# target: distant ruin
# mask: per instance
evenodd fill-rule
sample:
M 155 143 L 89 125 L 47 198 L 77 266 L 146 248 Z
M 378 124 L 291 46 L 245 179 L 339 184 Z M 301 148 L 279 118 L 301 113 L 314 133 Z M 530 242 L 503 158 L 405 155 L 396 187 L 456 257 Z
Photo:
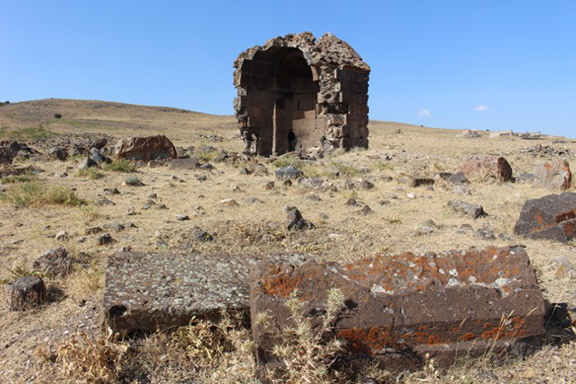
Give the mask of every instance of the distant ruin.
M 368 84 L 370 68 L 347 43 L 328 33 L 318 40 L 309 32 L 270 39 L 262 46 L 256 46 L 241 53 L 234 64 L 234 84 L 238 91 L 234 106 L 241 133 L 245 143 L 245 152 L 263 156 L 278 155 L 294 151 L 301 153 L 319 153 L 337 148 L 368 147 Z

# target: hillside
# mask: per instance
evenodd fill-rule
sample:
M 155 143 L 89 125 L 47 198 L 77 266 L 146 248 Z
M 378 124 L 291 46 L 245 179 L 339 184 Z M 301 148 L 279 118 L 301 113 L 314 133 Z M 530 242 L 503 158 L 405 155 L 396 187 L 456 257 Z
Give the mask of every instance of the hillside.
M 40 154 L 15 160 L 5 171 L 22 170 L 22 174 L 0 178 L 0 279 L 4 284 L 18 276 L 31 274 L 33 262 L 47 250 L 64 247 L 74 262 L 67 276 L 45 276 L 50 303 L 26 312 L 9 311 L 5 290 L 0 288 L 0 378 L 9 383 L 96 382 L 141 383 L 206 383 L 251 382 L 255 370 L 249 331 L 200 323 L 172 335 L 155 334 L 140 338 L 111 341 L 102 326 L 105 273 L 109 257 L 121 249 L 145 253 L 177 252 L 212 255 L 296 254 L 323 261 L 352 262 L 380 253 L 388 254 L 437 252 L 522 244 L 526 250 L 546 300 L 576 308 L 576 244 L 529 239 L 515 235 L 513 228 L 525 201 L 558 192 L 524 182 L 500 182 L 487 178 L 471 179 L 469 183 L 454 186 L 439 176 L 440 172 L 455 172 L 468 154 L 505 156 L 517 176 L 531 171 L 539 160 L 565 160 L 576 167 L 576 141 L 558 137 L 524 140 L 516 136 L 490 138 L 486 132 L 475 138 L 462 137 L 458 131 L 371 120 L 368 150 L 337 151 L 321 159 L 305 160 L 294 158 L 248 158 L 239 153 L 243 147 L 234 118 L 163 107 L 151 107 L 107 102 L 51 99 L 9 104 L 0 107 L 0 139 L 14 139 L 39 150 Z M 576 342 L 572 331 L 547 324 L 542 350 L 522 360 L 486 355 L 482 360 L 463 359 L 447 371 L 428 368 L 398 376 L 381 368 L 370 372 L 382 383 L 493 383 L 508 382 L 567 383 L 576 381 Z M 59 161 L 49 154 L 40 137 L 49 137 L 49 145 L 83 133 L 118 139 L 129 136 L 164 134 L 191 157 L 197 158 L 203 167 L 185 169 L 163 166 L 98 166 L 86 171 L 79 168 L 86 156 L 69 156 Z M 316 227 L 303 231 L 286 230 L 284 206 L 295 206 Z M 300 167 L 307 181 L 285 183 L 274 176 L 276 168 L 289 164 Z M 482 206 L 487 215 L 475 218 L 459 214 L 448 206 L 450 199 Z M 408 183 L 410 174 L 434 181 L 421 186 Z M 107 233 L 111 239 L 100 240 Z

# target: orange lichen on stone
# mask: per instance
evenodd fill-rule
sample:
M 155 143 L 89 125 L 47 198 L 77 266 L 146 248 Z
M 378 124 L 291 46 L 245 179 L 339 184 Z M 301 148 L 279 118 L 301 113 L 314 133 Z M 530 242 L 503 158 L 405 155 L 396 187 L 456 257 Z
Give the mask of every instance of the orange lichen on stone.
M 472 340 L 477 336 L 470 332 L 469 332 L 459 337 L 463 340 L 468 341 Z
M 362 329 L 351 328 L 338 331 L 336 337 L 347 341 L 350 349 L 353 353 L 362 352 L 372 354 L 376 351 L 388 347 L 392 347 L 402 349 L 403 345 L 395 341 L 390 335 L 390 328 L 386 327 L 373 327 L 367 331 Z
M 262 279 L 261 286 L 265 293 L 271 295 L 280 296 L 287 299 L 298 285 L 300 281 L 299 279 L 294 279 L 288 276 L 283 273 L 277 268 L 275 273 L 269 275 Z

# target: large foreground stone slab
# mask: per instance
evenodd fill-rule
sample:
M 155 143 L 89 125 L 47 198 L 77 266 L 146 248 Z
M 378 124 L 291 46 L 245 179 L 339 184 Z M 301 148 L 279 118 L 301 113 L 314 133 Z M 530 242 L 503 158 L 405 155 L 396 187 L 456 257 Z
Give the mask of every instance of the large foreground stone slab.
M 521 247 L 489 248 L 482 250 L 456 251 L 418 255 L 408 253 L 392 256 L 379 255 L 350 264 L 322 263 L 310 261 L 300 266 L 262 262 L 252 271 L 250 290 L 252 327 L 258 360 L 260 364 L 282 365 L 272 351 L 273 345 L 280 343 L 283 330 L 294 325 L 285 301 L 295 290 L 302 303 L 304 312 L 317 326 L 320 322 L 319 315 L 325 314 L 327 293 L 331 288 L 338 288 L 345 295 L 345 306 L 333 321 L 331 337 L 340 338 L 346 342 L 345 356 L 353 359 L 369 356 L 383 361 L 387 368 L 403 369 L 418 366 L 428 354 L 439 365 L 451 364 L 456 356 L 476 355 L 510 349 L 522 353 L 538 344 L 538 337 L 544 333 L 545 303 L 525 250 Z M 273 317 L 272 328 L 254 320 L 263 313 Z
M 260 260 L 254 256 L 205 255 L 186 253 L 160 253 L 118 252 L 108 258 L 104 298 L 104 323 L 114 334 L 126 334 L 142 331 L 157 331 L 185 325 L 195 316 L 204 318 L 218 315 L 222 309 L 237 311 L 248 311 L 249 303 L 249 270 Z M 298 262 L 299 256 L 285 255 L 281 256 L 264 256 L 272 261 L 287 260 Z
M 548 195 L 538 199 L 532 199 L 525 202 L 521 210 L 520 216 L 514 228 L 514 232 L 518 235 L 525 236 L 535 239 L 546 239 L 564 242 L 568 241 L 576 236 L 576 193 L 565 192 L 559 195 L 555 194 Z

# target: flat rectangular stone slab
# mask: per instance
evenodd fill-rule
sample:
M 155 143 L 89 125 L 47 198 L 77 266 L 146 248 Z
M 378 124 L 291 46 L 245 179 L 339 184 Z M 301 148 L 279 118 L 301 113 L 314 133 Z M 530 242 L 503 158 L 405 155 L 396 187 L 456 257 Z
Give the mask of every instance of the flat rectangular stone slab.
M 104 298 L 104 324 L 115 334 L 126 334 L 139 331 L 152 332 L 187 325 L 194 316 L 204 318 L 218 315 L 222 309 L 236 311 L 249 311 L 249 283 L 248 278 L 250 269 L 260 258 L 253 256 L 231 255 L 206 255 L 186 253 L 162 253 L 118 252 L 108 258 Z M 296 263 L 300 256 L 296 255 L 265 256 L 269 260 L 289 260 Z
M 347 264 L 308 262 L 300 266 L 260 262 L 251 274 L 251 314 L 252 320 L 264 312 L 271 315 L 276 326 L 271 329 L 255 321 L 251 324 L 260 364 L 278 365 L 280 359 L 271 352 L 273 346 L 281 341 L 282 330 L 294 326 L 285 301 L 295 290 L 302 303 L 304 312 L 317 326 L 320 322 L 319 314 L 325 313 L 327 295 L 330 289 L 337 288 L 345 295 L 345 305 L 333 323 L 332 336 L 347 341 L 345 355 L 353 359 L 363 356 L 371 356 L 384 362 L 387 368 L 413 368 L 422 363 L 428 354 L 439 365 L 450 365 L 456 356 L 479 355 L 490 349 L 495 352 L 511 347 L 520 354 L 537 345 L 538 337 L 544 333 L 545 303 L 525 250 L 520 247 L 488 248 L 483 250 L 451 251 L 442 253 L 383 255 Z

